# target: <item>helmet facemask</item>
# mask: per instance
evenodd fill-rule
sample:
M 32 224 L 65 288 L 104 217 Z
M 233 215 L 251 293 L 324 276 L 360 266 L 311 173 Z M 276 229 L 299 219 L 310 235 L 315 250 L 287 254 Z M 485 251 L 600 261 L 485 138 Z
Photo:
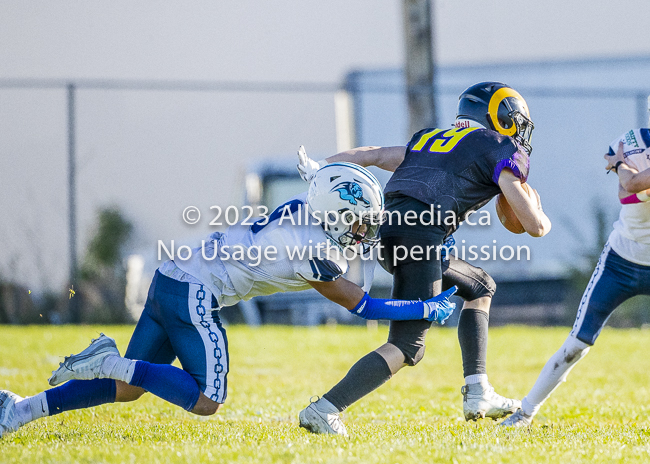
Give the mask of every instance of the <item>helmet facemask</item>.
M 331 163 L 321 168 L 311 182 L 307 198 L 307 202 L 311 215 L 317 218 L 325 233 L 332 242 L 343 249 L 352 248 L 358 253 L 367 254 L 378 242 L 377 236 L 383 213 L 384 199 L 381 185 L 371 172 L 360 166 L 350 163 Z
M 381 216 L 370 214 L 362 214 L 355 222 L 348 226 L 348 230 L 336 238 L 329 236 L 334 240 L 343 248 L 351 247 L 361 251 L 363 255 L 366 255 L 379 243 L 378 232 L 381 221 Z M 328 232 L 326 227 L 326 233 Z
M 497 111 L 497 116 L 498 124 L 504 129 L 511 129 L 514 124 L 515 132 L 511 136 L 514 140 L 518 142 L 530 157 L 532 150 L 530 142 L 534 125 L 530 118 L 526 116 L 527 112 L 526 106 L 518 98 L 510 97 L 506 97 L 501 102 Z M 487 119 L 492 124 L 492 120 L 488 114 Z M 493 129 L 502 132 L 497 128 L 493 127 Z
M 516 132 L 513 137 L 527 153 L 530 156 L 532 152 L 532 147 L 530 143 L 534 126 L 532 121 L 519 111 L 516 110 L 509 113 L 509 114 L 516 127 Z

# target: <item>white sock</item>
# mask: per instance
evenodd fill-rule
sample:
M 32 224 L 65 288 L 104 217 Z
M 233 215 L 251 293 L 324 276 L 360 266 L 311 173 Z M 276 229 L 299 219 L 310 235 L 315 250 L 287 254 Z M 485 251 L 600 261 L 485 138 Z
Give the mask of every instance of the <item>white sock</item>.
M 28 397 L 15 402 L 15 412 L 18 422 L 23 425 L 32 421 L 49 415 L 49 408 L 48 406 L 45 391 L 32 397 Z
M 19 424 L 23 425 L 33 420 L 29 402 L 29 398 L 24 398 L 24 399 L 16 401 L 15 406 L 15 417 Z
M 585 343 L 571 336 L 569 336 L 561 347 L 547 362 L 531 390 L 522 401 L 522 409 L 526 415 L 534 416 L 551 394 L 561 383 L 565 381 L 570 371 L 580 359 L 586 355 L 590 347 Z
M 526 397 L 522 399 L 521 404 L 521 408 L 525 415 L 530 417 L 532 418 L 538 412 L 541 407 L 542 404 L 531 404 L 527 398 L 528 397 Z
M 475 383 L 479 383 L 483 386 L 485 386 L 489 385 L 488 378 L 487 374 L 475 374 L 465 377 L 465 381 L 466 385 L 474 384 Z
M 29 402 L 31 416 L 31 420 L 35 420 L 40 418 L 49 416 L 49 406 L 47 400 L 46 393 L 42 392 L 32 397 L 27 398 Z
M 102 363 L 101 371 L 103 378 L 108 378 L 122 381 L 129 384 L 134 374 L 135 364 L 137 361 L 128 359 L 115 355 L 111 356 L 107 356 Z

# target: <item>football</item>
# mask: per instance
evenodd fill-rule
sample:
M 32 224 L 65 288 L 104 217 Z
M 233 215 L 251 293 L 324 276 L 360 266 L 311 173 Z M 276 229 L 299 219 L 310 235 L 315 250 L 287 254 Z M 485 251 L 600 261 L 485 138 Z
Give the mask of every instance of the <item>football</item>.
M 495 206 L 497 215 L 503 226 L 509 231 L 516 234 L 521 234 L 525 232 L 525 229 L 517 217 L 503 194 L 498 194 Z M 526 183 L 522 183 L 521 185 L 529 196 L 531 195 L 531 189 Z

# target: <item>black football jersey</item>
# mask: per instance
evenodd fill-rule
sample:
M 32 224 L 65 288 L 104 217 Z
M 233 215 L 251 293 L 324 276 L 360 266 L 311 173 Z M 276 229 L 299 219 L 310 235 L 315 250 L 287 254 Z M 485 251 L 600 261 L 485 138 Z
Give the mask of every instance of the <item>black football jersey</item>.
M 501 191 L 498 185 L 499 175 L 504 168 L 508 168 L 525 183 L 528 176 L 529 166 L 529 158 L 511 137 L 503 135 L 491 130 L 476 128 L 457 128 L 447 129 L 427 128 L 416 133 L 408 143 L 404 160 L 396 170 L 386 186 L 385 191 L 387 198 L 393 195 L 411 197 L 427 204 L 439 207 L 444 219 L 446 212 L 453 212 L 457 221 L 452 227 L 445 227 L 449 233 L 457 227 L 457 222 L 465 219 L 468 213 L 480 209 Z

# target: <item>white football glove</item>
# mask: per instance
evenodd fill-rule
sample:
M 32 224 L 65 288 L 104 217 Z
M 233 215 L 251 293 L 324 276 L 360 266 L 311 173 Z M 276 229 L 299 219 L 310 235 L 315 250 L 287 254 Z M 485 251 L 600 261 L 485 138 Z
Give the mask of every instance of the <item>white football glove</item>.
M 315 161 L 308 157 L 304 148 L 305 147 L 301 145 L 298 150 L 298 154 L 299 162 L 297 166 L 298 171 L 302 179 L 307 182 L 311 182 L 317 171 L 322 167 L 329 163 L 325 160 Z

